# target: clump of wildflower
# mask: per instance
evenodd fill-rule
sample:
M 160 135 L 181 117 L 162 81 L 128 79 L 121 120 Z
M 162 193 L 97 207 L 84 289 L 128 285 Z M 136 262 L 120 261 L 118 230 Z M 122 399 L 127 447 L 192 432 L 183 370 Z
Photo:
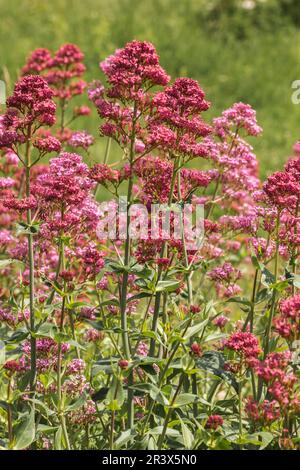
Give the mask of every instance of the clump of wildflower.
M 278 334 L 284 338 L 290 341 L 296 340 L 300 338 L 300 328 L 299 324 L 300 320 L 300 294 L 293 296 L 281 301 L 279 309 L 281 314 L 277 316 L 273 320 L 274 328 L 278 333 Z
M 81 147 L 85 149 L 86 151 L 94 142 L 94 137 L 89 134 L 85 131 L 77 131 L 72 134 L 72 135 L 68 142 L 68 144 L 72 147 L 78 148 Z

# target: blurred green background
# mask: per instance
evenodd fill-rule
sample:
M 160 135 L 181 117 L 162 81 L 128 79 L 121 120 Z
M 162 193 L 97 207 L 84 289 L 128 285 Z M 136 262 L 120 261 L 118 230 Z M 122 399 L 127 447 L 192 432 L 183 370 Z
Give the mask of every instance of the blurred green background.
M 87 79 L 102 78 L 97 64 L 118 47 L 135 38 L 153 42 L 159 52 L 162 64 L 172 76 L 189 76 L 199 80 L 212 104 L 208 117 L 216 116 L 224 109 L 239 100 L 250 103 L 257 111 L 259 124 L 264 128 L 263 136 L 252 142 L 259 159 L 262 176 L 282 167 L 283 163 L 291 153 L 291 147 L 300 136 L 300 105 L 294 105 L 291 100 L 292 90 L 291 83 L 300 78 L 300 0 L 50 0 L 0 0 L 0 75 L 7 75 L 6 69 L 13 82 L 28 53 L 34 48 L 45 47 L 56 50 L 63 42 L 76 42 L 85 53 L 88 70 Z M 96 128 L 96 119 L 86 127 Z

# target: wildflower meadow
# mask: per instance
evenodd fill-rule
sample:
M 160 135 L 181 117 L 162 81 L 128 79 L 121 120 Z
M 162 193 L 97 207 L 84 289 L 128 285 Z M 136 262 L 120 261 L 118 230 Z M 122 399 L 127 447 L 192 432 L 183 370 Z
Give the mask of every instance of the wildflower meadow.
M 212 103 L 200 82 L 186 76 L 170 76 L 162 66 L 154 43 L 132 40 L 102 59 L 100 67 L 106 79 L 85 80 L 86 70 L 84 54 L 76 44 L 63 44 L 55 51 L 38 47 L 25 60 L 20 73 L 0 113 L 0 448 L 10 450 L 300 450 L 300 291 L 300 143 L 295 142 L 286 164 L 262 181 L 258 173 L 258 161 L 250 142 L 264 137 L 254 109 L 247 103 L 237 101 L 215 118 L 205 117 Z M 96 134 L 84 130 L 93 119 Z

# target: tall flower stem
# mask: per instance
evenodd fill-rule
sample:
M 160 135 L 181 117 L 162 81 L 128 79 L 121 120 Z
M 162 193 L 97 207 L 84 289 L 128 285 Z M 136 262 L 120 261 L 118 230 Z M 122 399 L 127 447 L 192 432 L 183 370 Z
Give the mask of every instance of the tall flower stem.
M 159 312 L 161 300 L 161 292 L 157 292 L 155 296 L 154 310 L 152 322 L 151 331 L 156 332 L 157 330 L 157 325 L 159 316 Z M 178 168 L 179 162 L 179 158 L 177 157 L 174 163 L 172 176 L 169 195 L 168 200 L 168 208 L 170 208 L 172 204 L 173 196 Z M 150 350 L 149 352 L 150 356 L 154 356 L 156 342 L 154 338 L 152 338 L 150 344 Z M 165 255 L 167 244 L 165 240 L 162 245 L 160 256 L 162 259 Z M 158 270 L 157 279 L 157 283 L 160 279 L 162 274 L 162 266 L 159 266 Z
M 255 304 L 255 299 L 257 287 L 257 283 L 259 271 L 257 268 L 255 271 L 253 286 L 252 291 L 251 303 L 251 307 L 248 315 L 246 319 L 243 327 L 243 331 L 247 331 L 246 330 L 249 322 L 250 324 L 250 332 L 253 333 L 254 324 Z
M 67 449 L 69 450 L 71 449 L 67 430 L 63 407 L 62 379 L 62 345 L 61 338 L 58 344 L 57 361 L 57 406 L 58 416 L 61 426 Z M 65 304 L 66 300 L 65 287 L 66 281 L 64 281 L 63 295 L 62 302 L 60 321 L 59 328 L 61 334 L 63 331 L 65 312 Z M 60 244 L 60 248 L 62 263 L 62 269 L 65 269 L 64 242 L 61 236 Z M 62 208 L 62 217 L 63 219 L 64 212 Z
M 7 415 L 8 435 L 9 445 L 11 448 L 13 441 L 13 426 L 12 411 L 12 407 L 10 402 L 11 396 L 11 384 L 12 380 L 13 379 L 9 378 L 7 389 Z
M 269 316 L 265 334 L 265 341 L 263 355 L 264 360 L 270 351 L 270 339 L 272 323 L 274 315 L 276 303 L 276 290 L 277 289 L 273 288 L 271 303 Z M 275 235 L 276 239 L 275 263 L 274 270 L 274 284 L 276 284 L 278 277 L 279 252 L 279 236 L 280 216 L 280 210 L 278 209 L 276 221 Z M 263 386 L 263 382 L 262 378 L 259 378 L 258 385 L 257 398 L 259 402 L 262 394 Z
M 111 147 L 111 143 L 112 139 L 110 136 L 107 140 L 104 157 L 103 162 L 103 164 L 107 164 L 110 152 Z M 94 196 L 96 200 L 97 198 L 99 188 L 99 184 L 98 183 L 94 191 Z
M 292 272 L 295 277 L 296 271 L 296 266 L 297 254 L 297 250 L 294 242 L 291 259 L 291 262 Z M 299 208 L 300 200 L 298 197 L 296 205 L 295 216 L 296 222 L 294 226 L 294 234 L 296 240 L 297 234 L 297 220 L 299 212 Z M 293 281 L 292 288 L 292 295 L 296 294 L 295 293 L 295 286 Z
M 276 302 L 276 289 L 273 289 L 271 305 L 269 317 L 267 327 L 266 334 L 266 338 L 264 352 L 264 358 L 266 357 L 269 352 L 270 348 L 270 338 L 272 323 L 274 315 Z M 274 269 L 274 284 L 276 284 L 278 277 L 279 252 L 279 235 L 280 215 L 280 211 L 278 210 L 277 214 L 275 234 L 276 238 L 275 264 Z
M 127 193 L 126 236 L 124 258 L 124 266 L 128 268 L 130 260 L 131 240 L 129 231 L 130 217 L 130 207 L 132 200 L 133 179 L 132 168 L 134 161 L 135 130 L 137 110 L 135 104 L 133 113 L 132 130 L 130 142 L 129 156 L 130 172 Z M 121 289 L 120 302 L 121 327 L 122 331 L 122 340 L 124 353 L 127 360 L 131 360 L 131 354 L 130 343 L 127 320 L 127 302 L 128 280 L 129 275 L 128 270 L 125 270 L 123 274 Z M 133 390 L 129 388 L 128 393 L 127 409 L 128 425 L 130 429 L 133 429 L 134 423 L 134 413 Z M 128 385 L 133 385 L 133 375 L 131 372 L 128 379 Z
M 241 439 L 243 431 L 242 422 L 242 382 L 240 378 L 238 385 L 238 402 L 239 420 L 239 439 Z
M 189 262 L 187 248 L 186 246 L 185 229 L 184 213 L 181 213 L 182 235 L 182 241 L 185 267 L 188 269 L 189 267 Z M 186 276 L 186 280 L 188 295 L 188 300 L 190 307 L 193 303 L 193 289 L 192 284 L 191 273 L 187 272 Z M 178 179 L 177 183 L 178 189 L 177 188 L 179 202 L 182 203 L 183 208 L 182 194 L 181 189 L 181 180 L 180 163 L 179 161 Z M 195 374 L 192 377 L 192 393 L 196 395 L 197 393 L 197 378 Z M 196 419 L 198 412 L 197 403 L 193 403 L 193 414 Z M 190 344 L 192 344 L 193 340 L 191 337 Z
M 28 246 L 29 274 L 29 299 L 30 321 L 30 343 L 31 347 L 30 358 L 30 388 L 31 392 L 35 392 L 36 380 L 36 340 L 34 332 L 35 328 L 34 294 L 34 259 L 33 236 L 31 229 L 32 218 L 30 208 L 27 211 L 27 218 L 28 232 L 27 236 Z M 31 193 L 30 168 L 31 170 L 31 140 L 32 134 L 31 127 L 29 124 L 28 128 L 25 155 L 25 179 L 26 197 L 30 197 Z

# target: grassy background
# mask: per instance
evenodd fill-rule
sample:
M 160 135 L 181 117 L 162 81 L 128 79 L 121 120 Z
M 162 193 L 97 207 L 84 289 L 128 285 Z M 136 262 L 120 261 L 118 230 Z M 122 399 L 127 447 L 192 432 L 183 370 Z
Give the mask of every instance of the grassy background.
M 102 78 L 97 63 L 126 42 L 135 38 L 152 41 L 160 54 L 162 64 L 172 76 L 189 76 L 199 80 L 212 104 L 209 117 L 215 116 L 236 101 L 246 101 L 256 108 L 260 125 L 264 128 L 263 137 L 253 141 L 260 163 L 262 177 L 280 167 L 291 152 L 291 147 L 300 136 L 300 107 L 291 103 L 291 83 L 300 77 L 300 17 L 299 0 L 54 0 L 0 0 L 0 79 L 5 66 L 13 82 L 28 53 L 36 47 L 58 48 L 63 42 L 76 42 L 86 54 L 87 79 Z M 96 120 L 90 124 L 90 130 L 96 130 Z

